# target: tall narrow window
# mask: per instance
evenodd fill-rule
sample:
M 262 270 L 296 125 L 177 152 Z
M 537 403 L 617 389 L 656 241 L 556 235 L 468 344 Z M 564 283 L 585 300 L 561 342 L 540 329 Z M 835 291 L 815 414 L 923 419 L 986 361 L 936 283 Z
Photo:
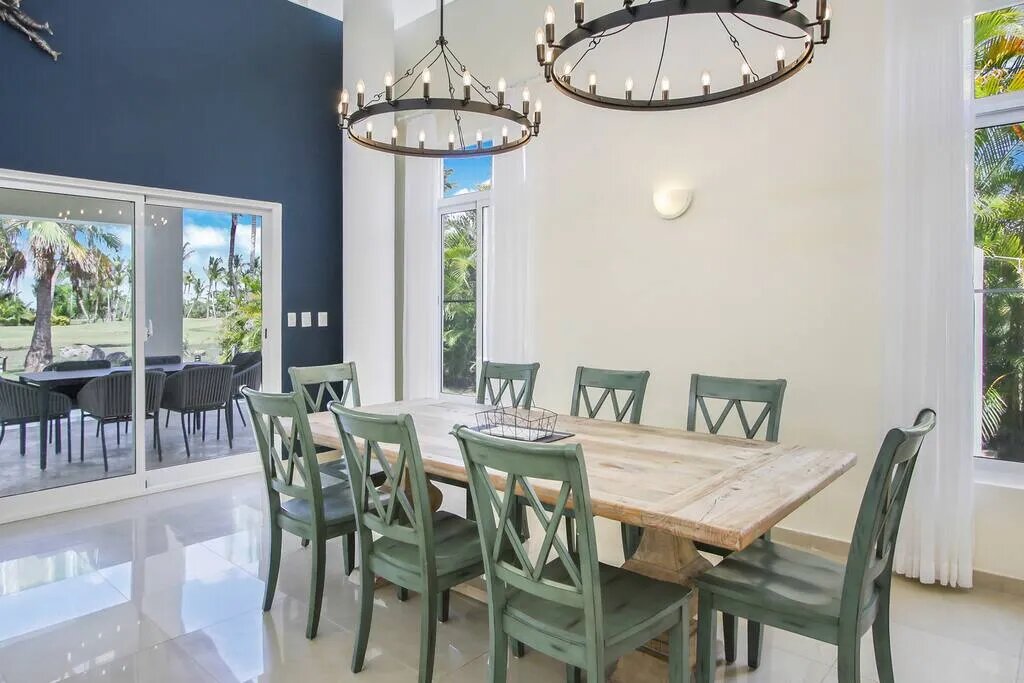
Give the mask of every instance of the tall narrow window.
M 484 158 L 446 158 L 443 165 L 443 197 L 440 202 L 441 260 L 441 392 L 452 394 L 474 394 L 477 382 L 477 370 L 484 350 L 482 297 L 483 245 L 487 223 L 492 177 L 492 159 Z

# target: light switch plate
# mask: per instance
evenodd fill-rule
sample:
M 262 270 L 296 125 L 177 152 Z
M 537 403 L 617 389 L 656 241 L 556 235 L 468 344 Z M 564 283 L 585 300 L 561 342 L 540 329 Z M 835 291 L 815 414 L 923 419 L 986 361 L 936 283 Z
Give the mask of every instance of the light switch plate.
M 297 323 L 297 314 L 294 312 L 287 312 L 287 327 L 296 327 Z
M 312 327 L 312 312 L 301 312 L 301 325 L 303 328 Z
M 328 313 L 323 311 L 318 313 L 318 321 L 317 323 L 318 327 L 328 327 Z

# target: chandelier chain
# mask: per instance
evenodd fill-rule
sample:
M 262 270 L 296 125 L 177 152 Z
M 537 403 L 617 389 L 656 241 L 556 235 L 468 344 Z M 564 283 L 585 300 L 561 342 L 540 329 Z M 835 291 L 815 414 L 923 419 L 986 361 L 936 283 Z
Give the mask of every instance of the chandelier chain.
M 805 38 L 807 34 L 803 34 L 799 36 L 791 36 L 779 33 L 757 25 L 745 19 L 734 12 L 730 15 L 750 27 L 773 36 L 790 40 L 801 40 Z
M 754 78 L 759 80 L 760 76 L 758 72 L 754 70 L 743 50 L 740 42 L 727 25 L 720 13 L 716 13 L 716 16 L 724 29 L 728 35 L 734 49 L 741 55 L 744 64 L 746 64 Z
M 655 93 L 660 79 L 660 75 L 664 64 L 664 59 L 667 46 L 671 16 L 666 17 L 666 22 L 664 36 L 656 74 L 653 82 L 650 96 L 648 102 L 649 105 L 653 102 Z

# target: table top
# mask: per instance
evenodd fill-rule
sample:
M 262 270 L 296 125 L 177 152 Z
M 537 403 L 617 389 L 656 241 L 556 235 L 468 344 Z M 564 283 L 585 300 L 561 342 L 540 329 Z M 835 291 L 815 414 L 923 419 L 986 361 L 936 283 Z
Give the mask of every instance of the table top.
M 79 384 L 98 377 L 106 376 L 115 372 L 128 372 L 132 370 L 132 366 L 118 366 L 118 367 L 83 370 L 59 371 L 54 370 L 19 374 L 19 380 L 33 384 L 52 386 Z M 144 369 L 151 371 L 159 370 L 169 374 L 173 374 L 182 370 L 186 367 L 196 365 L 205 365 L 206 363 L 191 362 L 187 363 L 148 365 Z
M 584 453 L 594 514 L 634 525 L 660 529 L 692 540 L 738 550 L 747 546 L 852 467 L 857 460 L 853 453 L 688 432 L 682 429 L 627 424 L 559 415 L 556 428 L 576 435 L 559 443 L 581 443 Z M 409 413 L 414 418 L 426 473 L 465 482 L 466 475 L 458 444 L 450 432 L 454 424 L 475 425 L 475 414 L 482 409 L 479 405 L 442 399 L 409 401 L 362 407 L 368 412 L 387 414 Z M 341 448 L 336 427 L 329 412 L 309 416 L 313 437 L 318 445 Z M 534 481 L 535 490 L 544 502 L 554 503 L 559 488 L 543 481 Z

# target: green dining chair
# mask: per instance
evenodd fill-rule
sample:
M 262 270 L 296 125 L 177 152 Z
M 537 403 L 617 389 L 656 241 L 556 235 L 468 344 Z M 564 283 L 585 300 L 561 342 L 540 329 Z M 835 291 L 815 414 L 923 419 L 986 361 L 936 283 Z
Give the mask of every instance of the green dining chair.
M 308 413 L 325 412 L 330 401 L 337 401 L 344 405 L 360 408 L 361 403 L 357 371 L 355 362 L 340 363 L 316 366 L 290 367 L 288 371 L 293 390 L 301 396 Z M 349 479 L 345 458 L 339 459 L 322 464 L 321 472 L 343 481 Z M 346 556 L 350 561 L 354 561 L 355 554 L 355 534 L 345 538 Z M 335 449 L 317 446 L 317 453 L 329 452 Z M 351 573 L 354 567 L 346 566 L 347 574 Z
M 583 416 L 594 419 L 602 417 L 602 408 L 606 409 L 604 413 L 617 422 L 640 423 L 646 389 L 651 373 L 647 371 L 625 371 L 597 369 L 580 366 L 576 372 L 571 403 L 570 414 L 575 417 Z M 627 560 L 635 553 L 640 537 L 640 528 L 622 523 L 621 530 L 623 554 Z M 573 513 L 571 509 L 566 511 L 565 518 L 566 536 L 570 544 L 570 551 L 574 553 Z M 590 394 L 591 389 L 602 392 L 594 401 Z M 620 391 L 623 397 L 620 403 Z
M 891 429 L 882 443 L 862 500 L 845 566 L 814 554 L 759 539 L 695 579 L 698 590 L 698 681 L 709 683 L 715 678 L 715 611 L 722 611 L 755 619 L 765 624 L 838 647 L 838 683 L 860 683 L 860 638 L 871 628 L 880 683 L 894 683 L 889 623 L 892 565 L 901 516 L 922 442 L 935 425 L 935 413 L 928 409 L 920 411 L 913 427 Z
M 668 632 L 670 683 L 684 683 L 689 680 L 690 589 L 599 563 L 583 449 L 579 444 L 528 444 L 485 435 L 457 425 L 453 432 L 460 445 L 478 519 L 479 540 L 485 560 L 490 628 L 490 683 L 506 682 L 509 642 L 511 638 L 567 664 L 567 680 L 578 681 L 582 670 L 590 682 L 604 681 L 606 667 L 661 634 Z M 535 556 L 524 547 L 512 518 L 514 501 L 524 497 L 544 533 Z M 562 513 L 570 504 L 577 514 L 578 554 L 572 554 L 556 533 Z M 531 482 L 543 480 L 547 487 L 559 489 L 549 514 Z M 504 481 L 500 488 L 494 485 L 495 478 Z M 502 493 L 516 490 L 518 495 Z
M 784 379 L 766 380 L 731 378 L 692 374 L 686 427 L 688 431 L 697 431 L 697 416 L 701 416 L 708 433 L 718 434 L 727 423 L 729 416 L 734 412 L 745 439 L 758 439 L 763 427 L 763 440 L 771 442 L 778 441 L 784 395 L 787 384 Z M 763 641 L 763 629 L 756 621 L 748 621 L 748 667 L 758 669 Z M 723 613 L 725 657 L 728 664 L 735 662 L 738 633 L 738 621 L 730 613 Z M 724 557 L 730 554 L 731 550 L 703 543 L 696 543 L 698 550 Z M 754 412 L 748 413 L 752 403 Z
M 334 416 L 349 466 L 359 538 L 360 560 L 360 612 L 352 664 L 354 674 L 362 670 L 369 637 L 373 610 L 375 576 L 421 595 L 421 625 L 419 682 L 429 683 L 433 676 L 437 620 L 446 621 L 448 617 L 450 588 L 483 574 L 484 568 L 475 523 L 448 512 L 432 512 L 425 473 L 413 419 L 408 415 L 375 415 L 346 408 L 338 402 L 331 402 L 328 407 Z M 379 465 L 387 478 L 379 488 L 370 475 L 372 462 Z M 393 464 L 384 454 L 386 450 L 395 454 Z
M 242 389 L 250 412 L 251 424 L 257 441 L 269 497 L 270 545 L 270 559 L 263 606 L 264 612 L 271 609 L 278 579 L 281 557 L 282 532 L 286 531 L 311 542 L 313 556 L 306 638 L 316 638 L 323 595 L 326 564 L 326 544 L 329 539 L 355 534 L 357 523 L 348 482 L 322 487 L 319 465 L 305 408 L 297 393 L 273 394 L 258 392 L 246 387 Z M 343 563 L 349 574 L 352 566 L 351 549 L 343 544 Z
M 477 403 L 495 406 L 505 405 L 528 408 L 533 406 L 533 395 L 540 363 L 524 364 L 500 363 L 484 361 L 481 371 L 477 395 Z

